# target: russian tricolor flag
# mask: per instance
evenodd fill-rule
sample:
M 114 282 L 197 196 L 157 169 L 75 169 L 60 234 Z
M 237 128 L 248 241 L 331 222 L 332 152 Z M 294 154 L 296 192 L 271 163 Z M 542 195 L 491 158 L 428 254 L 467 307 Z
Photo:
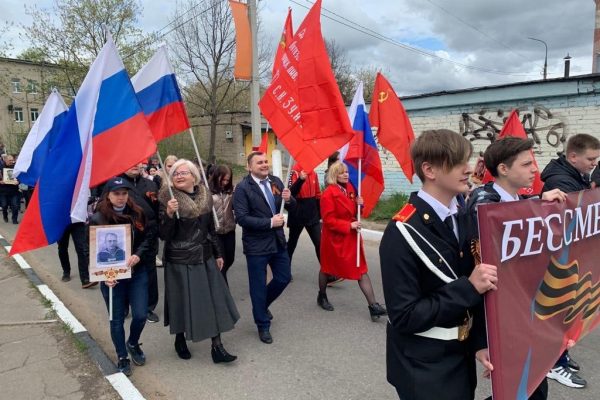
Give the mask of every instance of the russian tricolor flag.
M 118 175 L 156 151 L 156 145 L 126 71 L 110 35 L 107 42 L 92 65 L 78 92 L 76 97 L 67 114 L 65 122 L 48 154 L 48 158 L 14 241 L 10 255 L 46 246 L 59 240 L 67 226 L 72 222 L 84 222 L 87 217 L 87 204 L 90 186 L 98 185 L 113 176 Z
M 36 185 L 37 181 L 40 176 L 50 148 L 53 143 L 56 136 L 60 131 L 63 124 L 66 119 L 68 108 L 60 94 L 54 89 L 49 96 L 38 118 L 31 129 L 24 143 L 14 168 L 14 175 L 18 178 L 19 182 L 32 187 Z
M 168 59 L 166 46 L 161 46 L 152 58 L 131 80 L 138 98 L 156 141 L 158 142 L 172 135 L 182 132 L 190 127 L 189 121 L 175 75 Z
M 360 186 L 359 194 L 364 198 L 364 205 L 361 213 L 363 217 L 368 217 L 373 209 L 376 205 L 384 189 L 384 181 L 381 163 L 377 146 L 372 133 L 366 108 L 363 95 L 363 84 L 361 80 L 359 84 L 349 110 L 349 116 L 352 123 L 352 127 L 357 133 L 351 140 L 348 145 L 346 155 L 341 151 L 340 157 L 348 168 L 350 181 L 357 190 Z M 358 176 L 358 161 L 362 159 L 361 170 L 361 177 Z

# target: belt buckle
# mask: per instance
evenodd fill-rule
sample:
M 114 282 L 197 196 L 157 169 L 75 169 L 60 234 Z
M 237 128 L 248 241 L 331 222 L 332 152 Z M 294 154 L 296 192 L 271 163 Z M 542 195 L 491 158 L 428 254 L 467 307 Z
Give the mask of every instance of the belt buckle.
M 463 324 L 458 327 L 458 340 L 461 341 L 465 341 L 469 336 L 470 329 L 472 328 L 473 320 L 472 316 L 469 314 L 465 319 L 463 323 Z

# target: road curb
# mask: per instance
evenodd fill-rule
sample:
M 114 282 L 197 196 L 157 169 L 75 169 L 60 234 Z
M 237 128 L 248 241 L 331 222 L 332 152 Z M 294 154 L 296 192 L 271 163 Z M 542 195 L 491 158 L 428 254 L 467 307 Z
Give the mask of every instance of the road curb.
M 70 327 L 77 339 L 84 343 L 87 348 L 87 354 L 95 363 L 104 376 L 123 399 L 128 400 L 141 400 L 145 399 L 129 378 L 122 373 L 118 372 L 114 364 L 83 325 L 77 319 L 55 294 L 39 277 L 33 269 L 22 256 L 17 254 L 13 258 L 30 281 L 45 299 L 51 302 L 52 307 L 62 321 Z M 0 235 L 0 245 L 6 250 L 7 254 L 11 251 L 11 246 L 7 239 Z

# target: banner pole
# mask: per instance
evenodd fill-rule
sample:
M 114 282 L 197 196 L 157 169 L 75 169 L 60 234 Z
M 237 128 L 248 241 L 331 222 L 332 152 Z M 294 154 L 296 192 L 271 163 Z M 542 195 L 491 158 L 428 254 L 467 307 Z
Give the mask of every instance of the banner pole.
M 109 321 L 112 321 L 113 319 L 113 287 L 111 286 L 109 286 Z
M 290 153 L 290 156 L 288 170 L 286 176 L 284 187 L 287 189 L 289 189 L 289 185 L 290 177 L 291 170 L 293 166 L 293 158 Z M 282 198 L 282 201 L 280 209 L 280 214 L 283 214 L 284 210 L 284 207 L 285 203 Z
M 361 185 L 362 163 L 362 158 L 358 158 L 358 195 L 360 198 L 361 194 Z M 358 228 L 357 231 L 357 258 L 356 265 L 358 269 L 360 266 L 360 245 L 361 235 L 360 228 Z M 357 204 L 357 220 L 360 225 L 361 219 L 361 206 Z
M 210 190 L 206 176 L 203 166 L 202 160 L 200 156 L 196 141 L 191 127 L 188 129 L 198 161 L 202 177 L 205 185 L 207 189 L 207 194 L 211 196 Z M 219 229 L 220 226 L 219 223 L 216 211 L 213 204 L 212 211 L 215 225 L 215 229 Z
M 157 147 L 157 151 L 156 153 L 158 157 L 161 168 L 164 172 L 165 179 L 167 186 L 171 199 L 174 199 L 174 196 L 171 184 L 173 184 L 172 183 L 164 165 L 162 158 L 158 149 Z M 180 219 L 178 211 L 175 212 L 177 219 Z

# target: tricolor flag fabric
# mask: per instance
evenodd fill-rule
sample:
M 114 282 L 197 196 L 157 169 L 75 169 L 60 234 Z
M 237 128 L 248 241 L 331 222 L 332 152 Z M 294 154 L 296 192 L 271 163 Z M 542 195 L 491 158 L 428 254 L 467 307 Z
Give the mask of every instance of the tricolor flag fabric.
M 54 89 L 49 96 L 38 118 L 31 129 L 24 143 L 14 168 L 14 176 L 18 178 L 19 182 L 32 187 L 36 184 L 40 176 L 50 148 L 66 119 L 68 108 L 59 92 Z
M 377 146 L 372 133 L 366 108 L 363 95 L 363 84 L 361 80 L 359 84 L 348 113 L 353 125 L 351 126 L 357 133 L 349 143 L 347 152 L 343 157 L 343 162 L 348 166 L 349 178 L 354 187 L 358 189 L 360 179 L 360 191 L 359 195 L 363 196 L 364 202 L 361 215 L 367 218 L 376 205 L 384 189 L 384 181 L 381 163 Z M 358 163 L 361 159 L 361 175 L 358 174 Z M 340 152 L 341 159 L 343 152 Z
M 59 240 L 67 226 L 72 222 L 84 222 L 87 217 L 87 204 L 90 186 L 95 186 L 122 172 L 155 152 L 156 144 L 137 99 L 129 78 L 110 35 L 106 43 L 91 66 L 67 114 L 65 122 L 48 154 L 48 160 L 45 164 L 29 205 L 17 232 L 10 255 L 46 246 Z
M 277 68 L 270 85 L 259 102 L 259 107 L 278 138 L 297 162 L 307 170 L 312 170 L 351 139 L 354 133 L 350 124 L 344 103 L 332 70 L 321 32 L 320 16 L 321 0 L 317 0 L 283 52 L 280 61 L 274 60 Z
M 161 46 L 152 58 L 131 80 L 137 96 L 152 131 L 154 138 L 158 142 L 170 136 L 181 132 L 189 128 L 190 124 L 187 115 L 181 94 L 176 78 L 168 58 L 166 46 Z
M 405 176 L 412 183 L 414 172 L 414 166 L 410 154 L 410 148 L 415 139 L 413 129 L 407 114 L 401 103 L 399 98 L 390 84 L 382 74 L 378 73 L 376 79 L 372 98 L 372 102 L 369 115 L 371 126 L 377 127 L 377 136 L 379 144 L 394 155 L 400 165 Z
M 497 140 L 507 136 L 519 137 L 517 138 L 528 139 L 527 134 L 518 116 L 518 110 L 515 109 L 511 112 L 498 136 Z M 518 193 L 522 195 L 540 195 L 542 191 L 543 186 L 538 165 L 532 150 L 530 152 L 535 166 L 538 170 L 535 175 L 535 179 L 532 186 L 529 188 L 522 188 Z M 495 180 L 486 168 L 482 183 L 486 183 Z

